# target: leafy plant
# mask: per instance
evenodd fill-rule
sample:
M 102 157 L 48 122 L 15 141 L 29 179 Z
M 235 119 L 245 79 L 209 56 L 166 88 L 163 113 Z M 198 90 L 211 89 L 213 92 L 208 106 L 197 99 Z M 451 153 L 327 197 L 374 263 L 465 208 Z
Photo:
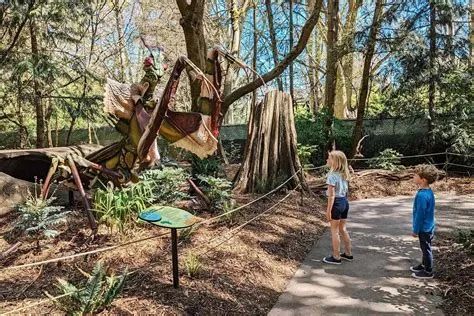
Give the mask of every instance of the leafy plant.
M 190 226 L 192 227 L 185 228 L 180 230 L 180 233 L 178 237 L 180 241 L 184 242 L 188 242 L 190 241 L 192 236 L 195 232 L 196 230 L 194 226 Z
M 191 159 L 192 174 L 194 178 L 198 175 L 213 176 L 217 176 L 220 162 L 219 163 L 219 158 L 216 156 L 212 156 L 208 158 L 201 159 L 197 156 L 192 154 Z
M 369 161 L 369 165 L 371 168 L 375 168 L 393 171 L 398 171 L 404 168 L 401 164 L 401 159 L 400 159 L 403 155 L 399 153 L 395 150 L 390 148 L 388 148 L 379 153 L 379 156 Z
M 58 307 L 70 315 L 83 315 L 99 313 L 110 306 L 115 298 L 119 295 L 123 288 L 127 271 L 120 276 L 111 275 L 107 277 L 107 272 L 100 260 L 94 267 L 90 275 L 80 269 L 81 273 L 87 277 L 87 281 L 82 284 L 78 287 L 68 281 L 61 278 L 57 279 L 57 287 L 63 294 L 72 293 L 72 294 L 59 299 L 53 299 Z M 48 297 L 52 298 L 54 297 L 47 293 Z
M 187 195 L 179 190 L 187 178 L 184 170 L 179 168 L 164 168 L 161 170 L 150 170 L 143 173 L 140 177 L 140 181 L 127 187 L 116 189 L 110 183 L 103 189 L 97 189 L 94 195 L 95 209 L 99 215 L 99 222 L 104 223 L 112 228 L 117 227 L 122 233 L 125 224 L 132 219 L 135 219 L 137 214 L 155 203 L 169 203 L 186 197 Z
M 211 176 L 198 175 L 198 179 L 200 180 L 200 184 L 203 192 L 209 198 L 211 202 L 211 207 L 214 209 L 218 209 L 222 210 L 225 203 L 229 203 L 232 199 L 230 192 L 232 186 L 232 182 L 222 178 L 218 178 Z
M 318 147 L 319 146 L 313 145 L 308 145 L 298 144 L 297 149 L 297 154 L 299 158 L 302 165 L 303 166 L 313 166 L 310 162 L 310 160 L 311 156 L 315 153 Z
M 40 249 L 39 241 L 42 236 L 48 238 L 53 238 L 58 235 L 59 232 L 51 228 L 66 221 L 66 218 L 70 211 L 63 211 L 63 206 L 53 206 L 52 203 L 57 199 L 53 195 L 48 198 L 44 199 L 38 193 L 35 184 L 35 192 L 34 196 L 28 189 L 28 191 L 25 203 L 18 206 L 18 211 L 21 213 L 18 221 L 14 227 L 14 231 L 19 231 L 23 234 L 33 237 L 36 241 L 37 248 Z
M 458 230 L 456 237 L 456 242 L 462 244 L 464 248 L 468 250 L 472 253 L 474 254 L 474 229 L 467 229 L 463 230 Z
M 238 217 L 240 216 L 240 212 L 238 211 L 234 211 L 230 213 L 229 212 L 237 208 L 237 204 L 235 200 L 231 199 L 227 201 L 224 201 L 223 206 L 222 213 L 226 215 L 221 217 L 221 222 L 226 222 L 232 225 L 233 223 L 237 221 Z
M 194 254 L 190 252 L 188 252 L 185 257 L 184 260 L 186 271 L 188 276 L 190 277 L 194 277 L 198 275 L 202 270 L 203 266 L 199 258 Z

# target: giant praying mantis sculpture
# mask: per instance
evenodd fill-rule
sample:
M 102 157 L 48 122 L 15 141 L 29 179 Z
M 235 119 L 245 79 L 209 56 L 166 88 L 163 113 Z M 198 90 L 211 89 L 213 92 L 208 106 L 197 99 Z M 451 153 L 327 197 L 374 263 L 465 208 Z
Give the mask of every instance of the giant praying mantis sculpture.
M 108 79 L 105 89 L 104 102 L 104 109 L 117 130 L 122 134 L 122 139 L 85 157 L 69 156 L 63 161 L 54 158 L 43 186 L 43 195 L 47 196 L 51 180 L 61 165 L 63 181 L 78 190 L 83 200 L 91 228 L 95 234 L 97 227 L 83 185 L 90 186 L 98 179 L 104 182 L 110 182 L 119 187 L 131 181 L 138 181 L 137 173 L 152 166 L 160 160 L 156 140 L 158 134 L 173 145 L 189 150 L 202 158 L 214 153 L 217 148 L 217 141 L 222 117 L 220 92 L 222 75 L 218 56 L 222 56 L 230 62 L 245 67 L 243 63 L 218 47 L 208 51 L 205 70 L 201 72 L 187 57 L 181 57 L 176 61 L 168 82 L 159 100 L 155 102 L 151 97 L 161 77 L 152 54 L 144 60 L 145 75 L 139 84 L 124 84 Z M 174 102 L 180 76 L 186 67 L 192 79 L 201 81 L 200 95 L 197 102 L 197 112 L 176 112 L 169 108 Z

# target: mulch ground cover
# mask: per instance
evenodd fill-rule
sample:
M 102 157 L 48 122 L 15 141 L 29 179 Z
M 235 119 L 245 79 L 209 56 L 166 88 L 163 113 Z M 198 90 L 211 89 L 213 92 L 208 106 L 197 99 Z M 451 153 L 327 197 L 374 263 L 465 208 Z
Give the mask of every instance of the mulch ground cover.
M 324 219 L 325 201 L 320 195 L 323 189 L 319 187 L 313 196 L 290 192 L 289 197 L 269 212 L 239 229 L 236 228 L 269 209 L 289 193 L 282 191 L 239 211 L 237 215 L 226 221 L 200 227 L 187 238 L 180 239 L 179 249 L 180 263 L 180 289 L 174 289 L 172 285 L 171 258 L 171 247 L 169 235 L 109 251 L 45 265 L 15 270 L 4 270 L 5 267 L 44 260 L 114 245 L 168 231 L 145 224 L 132 223 L 126 228 L 124 234 L 101 227 L 98 236 L 92 241 L 88 239 L 87 221 L 81 210 L 76 210 L 68 223 L 61 227 L 62 233 L 53 240 L 42 240 L 41 249 L 37 250 L 33 241 L 24 240 L 19 249 L 0 260 L 0 312 L 10 311 L 46 298 L 44 293 L 59 294 L 54 284 L 58 277 L 79 283 L 84 277 L 79 270 L 90 271 L 97 261 L 101 260 L 110 267 L 110 272 L 121 274 L 127 266 L 128 271 L 138 271 L 128 277 L 123 293 L 104 314 L 148 314 L 161 315 L 186 314 L 195 315 L 243 313 L 248 314 L 267 314 L 304 258 L 327 227 Z M 411 180 L 390 180 L 374 173 L 362 176 L 354 176 L 351 183 L 351 199 L 414 194 L 415 187 Z M 474 189 L 471 178 L 450 178 L 446 182 L 440 181 L 435 186 L 435 191 L 447 191 L 459 194 L 473 193 Z M 12 243 L 8 236 L 17 214 L 11 212 L 0 220 L 0 250 L 6 250 Z M 196 275 L 189 276 L 185 265 L 186 259 L 191 258 L 191 254 L 197 254 L 202 267 Z M 59 313 L 58 308 L 49 302 L 18 313 Z M 455 303 L 458 295 L 454 286 L 456 275 L 452 274 L 450 287 L 446 293 L 448 299 Z M 235 195 L 238 204 L 243 205 L 261 195 Z M 319 184 L 325 180 L 314 174 L 308 176 L 310 185 Z M 201 211 L 198 216 L 207 218 L 217 215 Z M 470 292 L 463 289 L 468 295 L 472 295 L 472 287 Z M 227 172 L 228 177 L 232 178 L 232 172 Z M 440 257 L 439 265 L 445 265 Z

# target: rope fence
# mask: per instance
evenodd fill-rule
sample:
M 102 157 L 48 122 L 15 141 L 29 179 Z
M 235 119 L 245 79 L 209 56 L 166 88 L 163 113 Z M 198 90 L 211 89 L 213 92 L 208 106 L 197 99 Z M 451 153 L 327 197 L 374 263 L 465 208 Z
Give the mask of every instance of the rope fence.
M 197 256 L 206 255 L 237 235 L 245 226 L 257 219 L 267 214 L 274 209 L 291 195 L 295 191 L 302 186 L 300 184 L 285 196 L 270 207 L 244 223 L 220 236 L 211 239 L 197 246 L 187 250 L 188 251 L 206 248 L 205 251 L 198 252 Z M 121 244 L 75 254 L 42 261 L 13 266 L 4 267 L 0 271 L 10 270 L 30 267 L 76 258 L 83 256 L 109 251 L 141 242 L 158 238 L 168 235 L 168 233 L 164 233 L 135 240 Z M 303 170 L 316 170 L 326 168 L 326 166 L 317 166 L 319 167 L 301 168 L 290 177 L 277 187 L 271 191 L 245 204 L 234 209 L 197 223 L 196 226 L 204 225 L 242 209 L 259 201 L 275 193 L 283 187 Z M 427 157 L 442 155 L 451 155 L 472 158 L 473 156 L 447 152 L 438 153 L 395 157 L 356 158 L 354 159 L 348 159 L 348 161 L 355 161 L 386 160 Z M 72 295 L 78 291 L 58 295 L 60 296 L 48 298 L 4 313 L 1 315 L 10 315 L 68 296 Z M 151 269 L 163 262 L 157 262 L 137 269 L 126 274 L 125 277 L 141 271 Z M 474 169 L 474 166 L 452 163 L 447 161 L 444 163 L 438 163 L 433 165 L 445 165 L 445 167 L 449 165 Z M 217 244 L 210 246 L 208 245 L 217 241 Z M 78 289 L 79 292 L 86 289 Z
M 120 245 L 111 246 L 98 249 L 75 254 L 41 261 L 13 266 L 8 266 L 0 269 L 0 271 L 11 270 L 36 266 L 80 257 L 88 255 L 93 254 L 109 251 L 128 246 L 134 244 L 149 240 L 159 238 L 169 234 L 167 232 L 162 234 L 156 235 L 135 240 L 120 244 Z M 261 200 L 276 192 L 286 185 L 287 183 L 301 172 L 301 169 L 294 174 L 276 188 L 262 196 L 234 209 L 197 223 L 196 228 L 202 225 L 207 224 L 218 219 L 222 217 L 227 216 L 232 213 L 236 212 Z
M 240 231 L 245 226 L 273 210 L 301 186 L 299 184 L 295 189 L 291 190 L 288 194 L 263 212 L 253 217 L 249 220 L 235 228 L 225 233 L 224 236 L 230 236 L 223 240 L 220 240 L 223 236 L 219 236 L 211 239 L 204 243 L 204 242 L 197 246 L 187 250 L 188 251 L 200 249 L 217 240 L 219 241 L 219 243 L 198 254 L 197 256 L 205 255 L 216 249 L 221 245 L 237 235 Z M 84 288 L 78 290 L 62 294 L 54 297 L 50 297 L 34 303 L 14 309 L 0 315 L 11 315 L 41 305 L 63 298 L 85 290 Z M 129 272 L 121 276 L 129 276 L 141 271 L 145 271 L 153 268 L 163 263 L 160 261 L 145 266 Z M 8 267 L 6 268 L 23 268 L 50 262 L 54 262 L 62 260 L 68 259 L 72 256 L 63 257 L 35 263 L 18 266 Z M 114 249 L 142 241 L 160 237 L 166 234 L 163 234 L 155 236 L 149 237 L 133 241 L 112 247 L 101 248 L 97 250 L 107 251 L 103 249 L 110 248 Z M 285 184 L 299 173 L 297 172 L 284 183 Z M 87 253 L 96 253 L 99 251 L 91 251 Z M 85 255 L 85 252 L 74 256 Z

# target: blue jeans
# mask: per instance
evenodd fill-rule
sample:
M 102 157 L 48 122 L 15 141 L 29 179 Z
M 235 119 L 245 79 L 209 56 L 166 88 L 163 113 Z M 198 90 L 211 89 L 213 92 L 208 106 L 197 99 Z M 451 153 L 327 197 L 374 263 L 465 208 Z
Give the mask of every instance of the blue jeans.
M 433 266 L 433 258 L 431 246 L 432 241 L 434 234 L 431 232 L 420 232 L 418 235 L 421 249 L 423 254 L 422 261 L 422 263 L 424 267 L 426 272 L 432 272 Z

